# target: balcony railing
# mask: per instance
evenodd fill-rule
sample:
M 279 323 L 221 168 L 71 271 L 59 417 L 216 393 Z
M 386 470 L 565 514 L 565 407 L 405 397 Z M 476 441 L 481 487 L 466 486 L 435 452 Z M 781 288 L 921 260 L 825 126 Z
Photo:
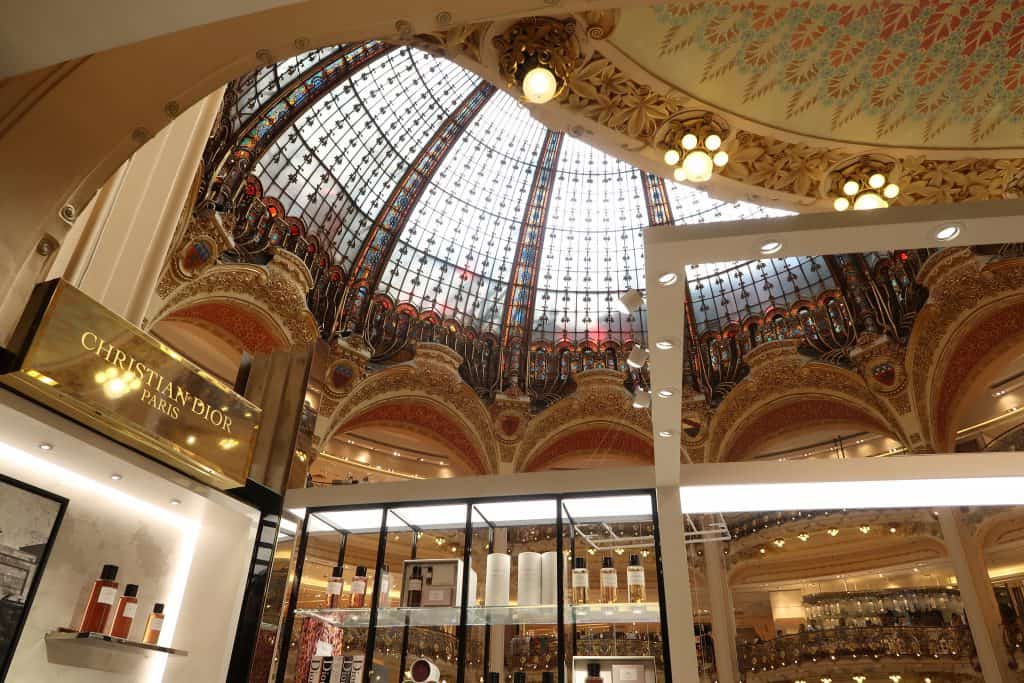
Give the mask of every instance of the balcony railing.
M 920 626 L 870 626 L 807 632 L 783 636 L 772 640 L 738 645 L 738 654 L 741 671 L 752 673 L 816 662 L 842 660 L 921 659 L 970 660 L 973 666 L 975 653 L 969 629 L 965 626 L 924 627 Z

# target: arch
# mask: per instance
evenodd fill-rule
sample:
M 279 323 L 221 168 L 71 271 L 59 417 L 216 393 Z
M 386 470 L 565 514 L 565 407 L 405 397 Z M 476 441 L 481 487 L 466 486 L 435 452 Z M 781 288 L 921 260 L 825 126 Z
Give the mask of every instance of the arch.
M 289 347 L 288 337 L 284 329 L 277 323 L 269 312 L 249 302 L 227 297 L 211 296 L 172 310 L 159 321 L 176 321 L 192 323 L 205 329 L 219 331 L 221 336 L 233 340 L 238 349 L 251 353 L 266 353 Z
M 380 415 L 368 411 L 390 405 L 414 405 L 430 409 L 437 419 L 443 418 L 451 434 L 462 434 L 458 441 L 471 451 L 475 469 L 481 473 L 497 472 L 497 439 L 490 414 L 481 399 L 457 372 L 463 357 L 442 344 L 419 342 L 416 348 L 416 354 L 408 363 L 392 366 L 369 375 L 356 384 L 320 421 L 324 426 L 317 434 L 324 443 L 363 414 Z M 431 429 L 430 421 L 420 419 L 403 409 L 402 420 L 418 428 Z
M 520 470 L 531 472 L 557 468 L 586 461 L 586 467 L 599 467 L 653 464 L 654 452 L 652 439 L 638 430 L 622 424 L 596 418 L 586 422 L 558 430 L 536 445 L 530 453 L 525 455 L 519 466 Z
M 801 340 L 793 339 L 762 343 L 746 355 L 751 372 L 729 392 L 714 412 L 709 430 L 707 456 L 710 461 L 737 460 L 749 455 L 754 445 L 766 434 L 773 434 L 788 428 L 806 429 L 809 424 L 834 424 L 853 425 L 888 436 L 906 444 L 906 437 L 888 407 L 871 392 L 859 374 L 827 363 L 811 361 L 796 352 Z
M 921 269 L 918 280 L 929 290 L 929 299 L 918 315 L 907 343 L 906 360 L 912 406 L 921 424 L 926 442 L 932 450 L 953 450 L 958 415 L 962 413 L 972 386 L 983 380 L 984 368 L 994 368 L 998 361 L 1024 344 L 1024 259 L 1012 259 L 982 264 L 968 248 L 945 250 L 931 256 Z
M 386 426 L 390 428 L 402 428 L 447 443 L 471 474 L 488 474 L 491 470 L 486 466 L 483 452 L 475 441 L 472 431 L 452 408 L 444 402 L 432 400 L 426 397 L 388 399 L 366 406 L 337 427 L 334 434 L 341 434 L 371 426 Z

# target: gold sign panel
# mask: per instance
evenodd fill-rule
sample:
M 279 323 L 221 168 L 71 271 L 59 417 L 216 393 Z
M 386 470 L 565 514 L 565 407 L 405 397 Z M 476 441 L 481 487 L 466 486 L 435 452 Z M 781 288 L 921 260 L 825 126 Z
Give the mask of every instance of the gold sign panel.
M 61 279 L 39 285 L 13 339 L 14 365 L 1 381 L 81 421 L 180 470 L 220 488 L 244 486 L 250 468 L 260 416 L 260 409 L 170 348 L 96 302 Z

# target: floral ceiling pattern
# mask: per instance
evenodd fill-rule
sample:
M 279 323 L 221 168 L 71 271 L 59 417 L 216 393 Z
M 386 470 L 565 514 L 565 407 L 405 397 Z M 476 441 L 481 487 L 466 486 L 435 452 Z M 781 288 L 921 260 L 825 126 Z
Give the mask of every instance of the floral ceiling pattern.
M 1024 3 L 995 0 L 791 0 L 784 2 L 737 0 L 710 2 L 691 0 L 653 7 L 639 7 L 623 10 L 611 41 L 618 49 L 659 78 L 717 108 L 778 129 L 822 138 L 896 147 L 956 148 L 973 147 L 1021 147 L 1024 140 Z

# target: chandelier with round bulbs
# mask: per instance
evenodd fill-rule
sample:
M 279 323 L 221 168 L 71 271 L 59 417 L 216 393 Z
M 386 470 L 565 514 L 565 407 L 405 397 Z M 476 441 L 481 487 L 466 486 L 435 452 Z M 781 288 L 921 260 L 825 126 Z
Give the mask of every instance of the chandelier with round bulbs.
M 663 159 L 666 164 L 673 168 L 672 175 L 677 182 L 705 183 L 710 180 L 716 168 L 723 168 L 729 162 L 729 155 L 722 147 L 729 130 L 724 121 L 709 112 L 697 111 L 687 111 L 676 115 L 666 120 L 655 136 L 665 149 Z
M 570 77 L 583 61 L 581 47 L 576 35 L 576 22 L 571 19 L 562 20 L 549 17 L 530 17 L 514 24 L 501 34 L 494 37 L 493 43 L 498 52 L 498 66 L 510 89 L 521 93 L 521 98 L 528 103 L 541 104 L 554 100 L 563 93 Z
M 869 210 L 889 207 L 891 201 L 900 194 L 899 184 L 891 180 L 895 166 L 893 161 L 873 156 L 869 156 L 856 159 L 832 171 L 829 185 L 832 198 L 832 204 L 835 211 L 858 210 Z

